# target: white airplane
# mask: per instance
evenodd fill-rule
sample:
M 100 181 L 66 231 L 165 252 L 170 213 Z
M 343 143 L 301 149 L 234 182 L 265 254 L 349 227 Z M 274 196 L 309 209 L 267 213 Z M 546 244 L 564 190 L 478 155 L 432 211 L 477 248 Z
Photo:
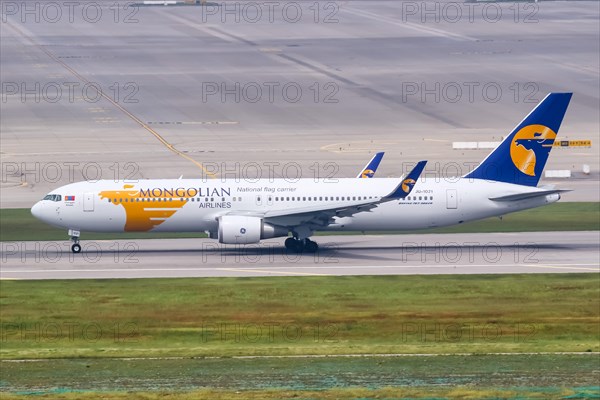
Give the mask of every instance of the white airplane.
M 559 201 L 562 190 L 537 186 L 572 95 L 568 93 L 550 93 L 473 171 L 463 177 L 452 179 L 419 179 L 427 161 L 420 161 L 405 178 L 347 179 L 327 180 L 301 179 L 293 182 L 283 179 L 250 182 L 228 179 L 150 179 L 133 182 L 108 180 L 73 183 L 54 190 L 33 206 L 31 212 L 37 218 L 52 225 L 68 229 L 74 254 L 80 252 L 79 238 L 81 231 L 106 232 L 203 232 L 225 244 L 251 244 L 269 238 L 292 236 L 285 239 L 285 246 L 295 251 L 315 252 L 319 247 L 310 238 L 315 231 L 411 230 L 452 225 L 540 206 Z

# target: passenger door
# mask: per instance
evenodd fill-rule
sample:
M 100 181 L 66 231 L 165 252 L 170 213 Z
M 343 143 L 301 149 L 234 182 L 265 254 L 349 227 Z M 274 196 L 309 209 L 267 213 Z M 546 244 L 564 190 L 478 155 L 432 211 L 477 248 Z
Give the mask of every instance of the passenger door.
M 83 203 L 83 211 L 88 212 L 93 212 L 94 210 L 94 197 L 95 197 L 93 192 L 89 192 L 84 194 Z

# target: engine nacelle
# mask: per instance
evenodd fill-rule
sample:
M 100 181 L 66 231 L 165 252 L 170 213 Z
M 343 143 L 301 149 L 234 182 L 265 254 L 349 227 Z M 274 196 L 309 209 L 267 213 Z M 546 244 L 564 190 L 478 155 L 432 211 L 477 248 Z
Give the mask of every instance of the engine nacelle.
M 262 239 L 286 236 L 288 235 L 288 229 L 263 222 L 262 218 L 250 216 L 226 215 L 219 217 L 218 237 L 219 243 L 230 244 L 248 244 L 257 243 Z

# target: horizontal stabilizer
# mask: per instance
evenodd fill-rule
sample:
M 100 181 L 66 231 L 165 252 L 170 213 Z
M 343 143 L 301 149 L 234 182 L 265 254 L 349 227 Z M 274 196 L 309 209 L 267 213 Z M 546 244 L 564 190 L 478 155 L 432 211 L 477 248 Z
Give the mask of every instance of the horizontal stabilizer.
M 538 197 L 545 196 L 553 194 L 558 194 L 571 191 L 571 189 L 554 189 L 552 190 L 546 190 L 530 192 L 514 194 L 489 198 L 490 200 L 495 201 L 500 201 L 505 202 L 512 201 L 516 201 Z

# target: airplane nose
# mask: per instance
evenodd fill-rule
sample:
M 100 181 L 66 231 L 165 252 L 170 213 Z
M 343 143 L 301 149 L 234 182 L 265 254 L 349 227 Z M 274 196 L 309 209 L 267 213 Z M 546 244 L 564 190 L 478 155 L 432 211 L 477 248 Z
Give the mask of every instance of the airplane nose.
M 38 219 L 42 219 L 42 212 L 43 206 L 41 202 L 37 202 L 31 209 L 31 211 L 32 215 Z

